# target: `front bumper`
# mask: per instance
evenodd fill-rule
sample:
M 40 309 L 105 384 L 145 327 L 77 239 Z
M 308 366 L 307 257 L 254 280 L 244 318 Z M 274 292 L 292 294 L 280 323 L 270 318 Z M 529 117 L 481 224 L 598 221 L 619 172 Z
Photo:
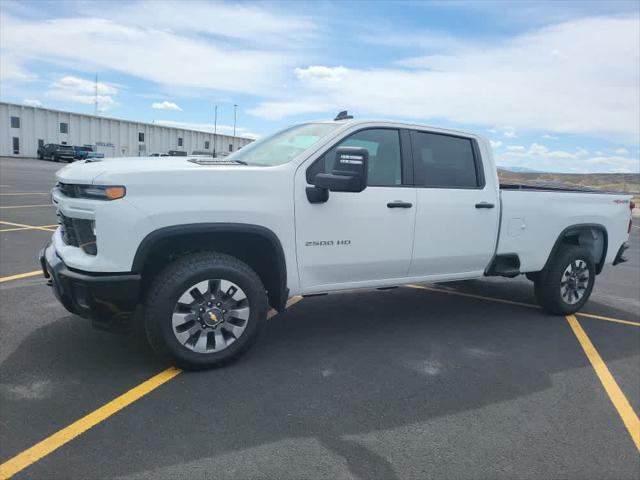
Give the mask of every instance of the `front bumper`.
M 52 288 L 56 297 L 68 311 L 91 320 L 94 327 L 115 332 L 126 332 L 131 329 L 135 312 L 139 304 L 141 276 L 136 274 L 106 274 L 90 272 L 85 272 L 69 269 L 57 254 L 53 245 L 49 244 L 40 253 L 40 261 L 44 276 L 49 279 L 49 284 Z

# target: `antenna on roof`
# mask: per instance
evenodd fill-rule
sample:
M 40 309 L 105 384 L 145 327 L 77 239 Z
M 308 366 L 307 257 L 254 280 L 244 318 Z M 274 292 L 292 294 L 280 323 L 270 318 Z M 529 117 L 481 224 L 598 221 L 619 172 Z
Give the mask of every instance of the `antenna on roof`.
M 349 115 L 347 110 L 345 110 L 340 112 L 339 112 L 337 116 L 334 119 L 334 121 L 345 120 L 351 119 L 355 118 L 351 115 Z

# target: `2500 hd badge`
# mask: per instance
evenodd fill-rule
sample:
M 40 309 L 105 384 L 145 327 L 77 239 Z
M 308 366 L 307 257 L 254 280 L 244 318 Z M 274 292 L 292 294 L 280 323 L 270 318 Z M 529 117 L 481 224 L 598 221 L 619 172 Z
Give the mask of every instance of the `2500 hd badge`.
M 335 241 L 331 240 L 325 240 L 321 241 L 307 241 L 305 242 L 305 246 L 323 246 L 344 245 L 350 245 L 351 241 L 352 240 L 339 240 Z

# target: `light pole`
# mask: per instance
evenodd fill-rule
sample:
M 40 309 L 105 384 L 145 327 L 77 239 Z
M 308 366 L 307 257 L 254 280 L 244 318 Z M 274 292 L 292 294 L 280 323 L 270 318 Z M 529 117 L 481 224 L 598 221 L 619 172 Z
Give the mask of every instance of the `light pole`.
M 237 111 L 237 104 L 234 104 L 234 119 L 233 136 L 235 140 L 236 133 L 236 129 Z
M 218 107 L 216 103 L 214 112 L 214 137 L 213 156 L 215 159 L 216 155 L 216 150 L 217 130 L 217 115 Z

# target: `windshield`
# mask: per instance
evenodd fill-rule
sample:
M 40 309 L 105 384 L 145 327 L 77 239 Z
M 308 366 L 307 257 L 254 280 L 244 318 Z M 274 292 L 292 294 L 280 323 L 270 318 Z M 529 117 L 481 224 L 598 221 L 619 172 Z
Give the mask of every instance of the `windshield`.
M 342 125 L 335 123 L 313 123 L 294 126 L 276 133 L 268 137 L 255 141 L 226 158 L 230 161 L 237 161 L 246 163 L 250 165 L 273 166 L 284 164 L 290 161 L 297 155 L 315 144 L 322 138 Z

